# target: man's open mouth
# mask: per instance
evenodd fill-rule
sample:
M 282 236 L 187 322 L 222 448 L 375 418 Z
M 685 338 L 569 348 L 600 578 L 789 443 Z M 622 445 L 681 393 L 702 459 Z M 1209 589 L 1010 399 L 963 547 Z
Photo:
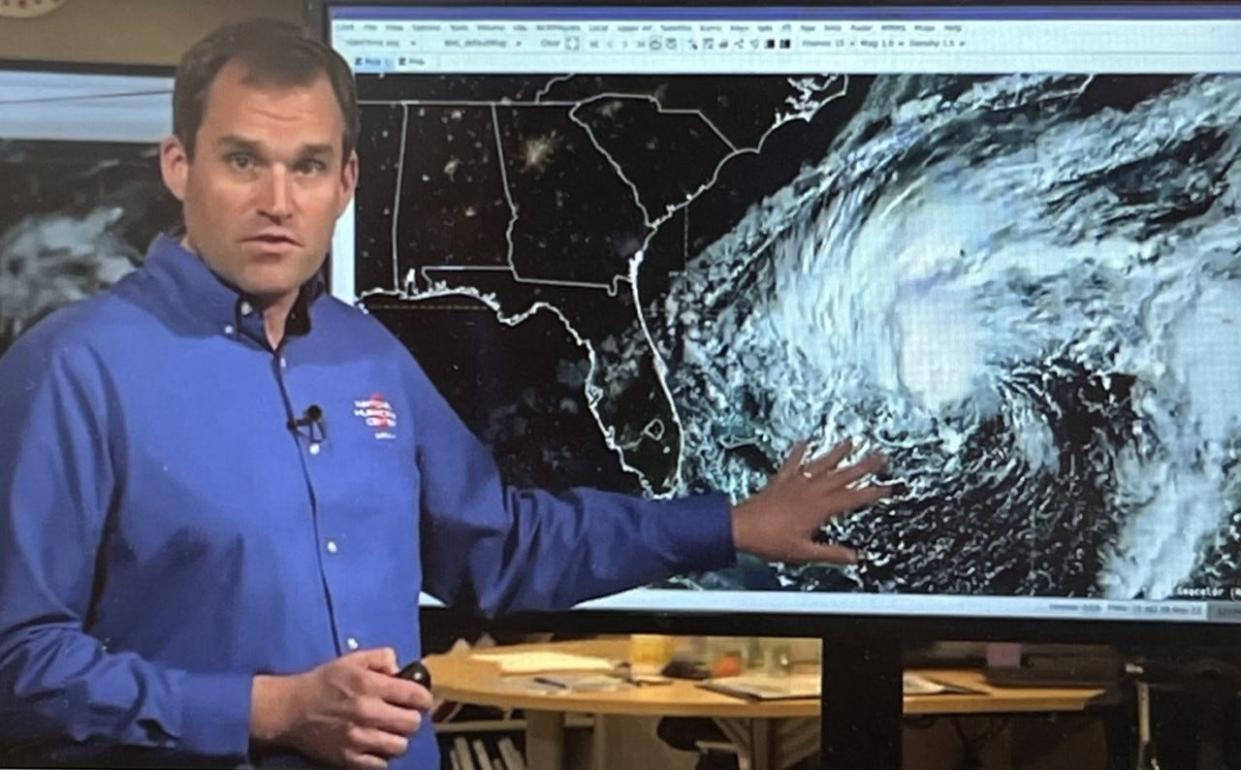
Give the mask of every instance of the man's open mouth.
M 273 245 L 288 245 L 295 246 L 299 245 L 297 241 L 289 236 L 276 234 L 262 234 L 247 239 L 247 241 Z

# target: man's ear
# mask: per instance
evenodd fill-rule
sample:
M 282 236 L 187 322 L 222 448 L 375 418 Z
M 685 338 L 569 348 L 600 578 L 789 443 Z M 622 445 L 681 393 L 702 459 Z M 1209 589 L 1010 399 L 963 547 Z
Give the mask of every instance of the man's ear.
M 186 149 L 178 137 L 172 134 L 163 140 L 160 145 L 160 163 L 163 182 L 170 192 L 180 201 L 184 201 L 185 193 L 188 182 L 190 160 Z
M 341 179 L 342 189 L 342 201 L 336 216 L 341 216 L 348 207 L 353 197 L 357 185 L 359 170 L 358 154 L 354 150 L 343 166 Z

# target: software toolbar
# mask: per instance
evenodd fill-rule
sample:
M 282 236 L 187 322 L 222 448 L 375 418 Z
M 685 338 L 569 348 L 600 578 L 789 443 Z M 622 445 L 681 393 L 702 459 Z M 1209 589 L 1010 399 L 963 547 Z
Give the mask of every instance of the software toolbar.
M 1162 62 L 1161 68 L 1234 69 L 1241 23 L 1236 20 L 1185 20 L 1159 23 L 1157 35 L 1150 20 L 981 20 L 906 22 L 857 20 L 795 21 L 713 20 L 705 21 L 421 20 L 417 21 L 335 20 L 332 28 L 333 44 L 359 72 L 487 71 L 501 67 L 521 72 L 570 67 L 587 71 L 615 71 L 620 66 L 638 71 L 783 71 L 819 69 L 834 62 L 876 71 L 922 68 L 937 61 L 954 69 L 1038 69 L 1053 63 L 1057 68 L 1074 67 L 1076 61 L 1096 71 L 1113 59 L 1117 67 L 1131 66 L 1136 54 Z

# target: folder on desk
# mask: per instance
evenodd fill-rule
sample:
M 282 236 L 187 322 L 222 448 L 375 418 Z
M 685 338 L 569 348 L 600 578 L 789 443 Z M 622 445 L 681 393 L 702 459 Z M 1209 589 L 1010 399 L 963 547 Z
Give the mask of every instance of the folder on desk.
M 754 674 L 708 680 L 698 683 L 698 687 L 715 692 L 752 701 L 762 701 L 786 699 L 819 698 L 821 690 L 821 676 L 816 672 L 804 674 L 776 675 Z

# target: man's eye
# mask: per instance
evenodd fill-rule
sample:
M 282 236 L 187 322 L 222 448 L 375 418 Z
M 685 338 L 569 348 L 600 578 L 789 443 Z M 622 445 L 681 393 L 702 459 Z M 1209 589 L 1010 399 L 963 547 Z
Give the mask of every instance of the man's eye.
M 254 165 L 252 156 L 238 153 L 227 156 L 227 161 L 229 165 L 238 170 L 246 170 L 250 168 Z
M 301 161 L 294 167 L 299 173 L 308 174 L 317 174 L 326 171 L 327 166 L 323 161 L 311 159 Z

